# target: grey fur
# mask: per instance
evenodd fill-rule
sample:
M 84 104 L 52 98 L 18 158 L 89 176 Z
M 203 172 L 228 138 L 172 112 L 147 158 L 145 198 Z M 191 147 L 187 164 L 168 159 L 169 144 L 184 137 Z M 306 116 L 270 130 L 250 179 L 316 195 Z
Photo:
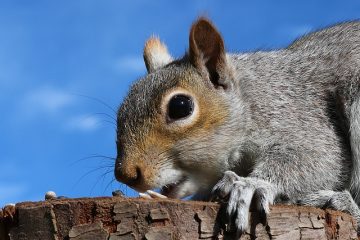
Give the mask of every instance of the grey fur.
M 346 190 L 337 192 L 329 190 L 323 190 L 318 192 L 312 193 L 304 197 L 298 201 L 298 204 L 303 205 L 313 206 L 323 208 L 329 208 L 338 210 L 343 211 L 349 213 L 356 219 L 359 224 L 360 220 L 360 211 L 358 206 L 353 199 L 349 191 Z
M 235 173 L 231 171 L 226 171 L 223 178 L 215 185 L 212 191 L 213 195 L 221 199 L 228 198 L 228 204 L 226 213 L 230 223 L 232 223 L 232 219 L 234 218 L 235 229 L 239 235 L 248 229 L 248 215 L 252 199 L 255 199 L 256 210 L 267 215 L 269 212 L 269 204 L 273 204 L 276 196 L 278 195 L 278 191 L 277 187 L 267 181 L 262 180 L 258 178 L 246 177 L 240 177 Z
M 268 205 L 274 202 L 278 195 L 286 195 L 290 202 L 321 207 L 330 207 L 349 212 L 359 219 L 359 208 L 355 205 L 360 203 L 360 103 L 360 22 L 354 21 L 341 24 L 312 33 L 297 40 L 287 48 L 274 51 L 263 51 L 241 54 L 227 54 L 227 64 L 233 77 L 228 79 L 228 89 L 212 89 L 205 86 L 199 73 L 189 62 L 187 56 L 171 63 L 139 80 L 132 88 L 128 96 L 120 108 L 118 116 L 118 142 L 121 149 L 115 171 L 119 175 L 123 155 L 135 148 L 151 128 L 150 119 L 158 113 L 162 94 L 167 90 L 177 85 L 180 78 L 186 78 L 194 89 L 203 89 L 221 98 L 223 107 L 229 111 L 229 115 L 224 122 L 205 137 L 186 137 L 179 139 L 166 154 L 168 161 L 172 161 L 175 168 L 180 170 L 189 178 L 197 178 L 199 186 L 198 191 L 194 193 L 197 198 L 208 197 L 214 185 L 213 193 L 219 198 L 230 196 L 228 206 L 228 214 L 235 217 L 236 228 L 240 233 L 246 229 L 248 212 L 252 195 L 259 194 L 259 210 L 267 213 Z M 353 199 L 346 190 L 351 192 Z

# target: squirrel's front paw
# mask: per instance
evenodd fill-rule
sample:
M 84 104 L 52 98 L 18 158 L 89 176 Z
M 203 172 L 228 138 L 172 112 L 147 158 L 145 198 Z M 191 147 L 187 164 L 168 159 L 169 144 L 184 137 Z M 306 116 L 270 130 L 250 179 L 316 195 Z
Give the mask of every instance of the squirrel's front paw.
M 212 191 L 213 199 L 219 199 L 217 200 L 227 201 L 226 212 L 228 224 L 230 225 L 230 229 L 235 229 L 238 235 L 242 234 L 248 227 L 249 223 L 249 219 L 248 219 L 250 207 L 252 200 L 257 211 L 258 211 L 264 214 L 269 214 L 269 205 L 273 204 L 277 191 L 275 186 L 269 182 L 254 178 L 237 176 L 234 172 L 226 171 L 224 176 L 214 187 Z

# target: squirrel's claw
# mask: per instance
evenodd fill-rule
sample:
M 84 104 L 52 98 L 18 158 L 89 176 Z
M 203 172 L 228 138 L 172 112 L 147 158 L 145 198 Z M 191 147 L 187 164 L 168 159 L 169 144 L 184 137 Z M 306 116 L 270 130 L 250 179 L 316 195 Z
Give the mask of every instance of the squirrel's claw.
M 265 215 L 269 213 L 269 205 L 273 203 L 277 190 L 271 183 L 263 180 L 247 177 L 249 178 L 240 177 L 233 172 L 227 171 L 224 176 L 215 186 L 212 191 L 213 197 L 222 200 L 226 200 L 227 198 L 226 214 L 230 228 L 234 229 L 239 236 L 248 229 L 249 222 L 248 218 L 250 209 L 251 201 L 255 201 L 256 210 Z
M 225 200 L 229 195 L 232 189 L 234 182 L 240 179 L 240 178 L 238 175 L 231 171 L 226 171 L 222 179 L 214 186 L 212 190 L 211 199 L 212 201 L 219 200 Z

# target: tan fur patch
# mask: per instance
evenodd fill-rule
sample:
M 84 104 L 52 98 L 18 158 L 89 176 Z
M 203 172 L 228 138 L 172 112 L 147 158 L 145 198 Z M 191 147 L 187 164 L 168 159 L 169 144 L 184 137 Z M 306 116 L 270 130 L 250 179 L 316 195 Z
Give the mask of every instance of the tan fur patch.
M 152 36 L 146 41 L 144 49 L 144 54 L 149 54 L 154 51 L 161 51 L 166 53 L 167 52 L 167 48 L 166 47 L 160 40 L 157 36 Z
M 199 138 L 209 136 L 209 133 L 215 129 L 224 122 L 228 115 L 228 111 L 222 102 L 222 100 L 214 93 L 209 92 L 209 89 L 202 89 L 203 91 L 207 91 L 207 94 L 196 94 L 193 92 L 201 89 L 190 89 L 199 87 L 201 86 L 189 86 L 188 82 L 185 80 L 180 82 L 181 86 L 180 89 L 186 89 L 189 94 L 195 97 L 199 108 L 198 116 L 189 124 L 182 126 L 172 126 L 172 124 L 167 124 L 164 118 L 164 114 L 159 113 L 156 118 L 152 119 L 150 124 L 152 128 L 148 135 L 144 136 L 143 141 L 143 147 L 146 153 L 148 154 L 153 151 L 157 152 L 159 154 L 169 151 L 176 142 L 184 138 Z M 142 164 L 142 169 L 147 177 L 146 176 L 147 185 L 151 185 L 155 176 L 159 173 L 159 166 L 166 156 L 167 155 L 151 158 L 147 156 L 143 156 L 144 163 L 141 159 L 136 159 L 135 161 Z M 170 89 L 169 92 L 175 91 L 179 88 Z
M 165 162 L 173 162 L 167 154 L 178 141 L 185 138 L 195 139 L 208 137 L 216 128 L 224 123 L 229 114 L 228 110 L 221 97 L 215 89 L 208 88 L 200 76 L 189 73 L 182 77 L 178 82 L 177 86 L 163 93 L 161 101 L 168 101 L 167 96 L 175 91 L 184 92 L 196 99 L 198 111 L 196 116 L 190 122 L 183 125 L 174 123 L 174 124 L 166 122 L 166 106 L 164 107 L 151 119 L 142 126 L 138 126 L 146 130 L 139 129 L 139 136 L 138 141 L 128 146 L 126 159 L 123 160 L 124 165 L 123 174 L 131 176 L 135 174 L 138 167 L 142 175 L 142 181 L 137 183 L 137 189 L 144 190 L 155 188 L 157 179 Z M 162 105 L 166 105 L 167 102 L 163 102 Z

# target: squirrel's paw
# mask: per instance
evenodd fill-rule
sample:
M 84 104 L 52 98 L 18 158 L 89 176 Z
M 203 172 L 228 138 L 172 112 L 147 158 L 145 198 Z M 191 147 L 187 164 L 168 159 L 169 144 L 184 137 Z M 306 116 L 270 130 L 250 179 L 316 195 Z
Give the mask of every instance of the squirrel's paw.
M 231 171 L 226 171 L 224 174 L 223 178 L 213 187 L 211 199 L 212 201 L 217 200 L 225 200 L 229 195 L 232 190 L 233 186 L 233 184 L 241 179 L 237 174 Z
M 346 206 L 350 206 L 355 203 L 351 195 L 348 191 L 334 192 L 336 191 L 326 190 L 322 190 L 317 192 L 316 192 L 306 195 L 296 202 L 300 205 L 304 205 L 317 207 L 322 208 L 329 208 L 342 211 L 346 211 Z
M 358 233 L 360 233 L 360 210 L 354 200 L 349 191 L 342 191 L 322 190 L 317 192 L 309 194 L 303 197 L 296 202 L 300 205 L 304 205 L 318 207 L 323 209 L 328 208 L 345 212 L 349 213 L 357 219 L 358 225 Z
M 248 229 L 249 221 L 248 217 L 249 215 L 250 205 L 253 203 L 256 210 L 265 215 L 269 213 L 269 205 L 273 204 L 276 193 L 276 187 L 269 182 L 254 178 L 237 176 L 234 172 L 226 171 L 224 176 L 214 187 L 212 193 L 214 198 L 212 199 L 227 200 L 226 213 L 230 229 L 236 228 L 235 229 L 238 236 Z

